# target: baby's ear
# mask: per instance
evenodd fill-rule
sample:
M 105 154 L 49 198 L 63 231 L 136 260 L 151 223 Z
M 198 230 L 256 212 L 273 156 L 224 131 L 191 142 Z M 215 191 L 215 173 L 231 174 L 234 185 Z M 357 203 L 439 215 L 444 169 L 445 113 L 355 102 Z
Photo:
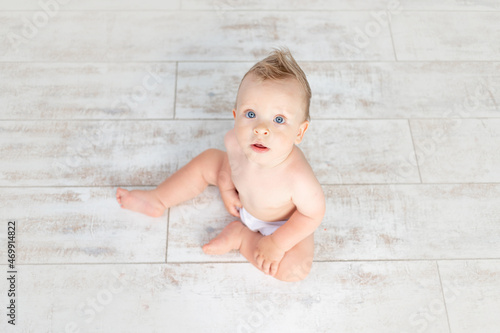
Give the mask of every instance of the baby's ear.
M 308 128 L 309 124 L 309 122 L 307 121 L 305 121 L 300 125 L 298 134 L 297 135 L 295 140 L 295 144 L 299 144 L 303 139 L 304 135 Z
M 232 110 L 233 114 L 233 117 L 236 118 L 236 109 L 234 109 Z

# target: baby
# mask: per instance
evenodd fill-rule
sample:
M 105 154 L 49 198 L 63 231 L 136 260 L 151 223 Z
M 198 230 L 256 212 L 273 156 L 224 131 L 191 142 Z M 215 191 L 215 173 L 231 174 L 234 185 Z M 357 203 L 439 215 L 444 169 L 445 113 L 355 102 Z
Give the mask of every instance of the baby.
M 311 91 L 304 73 L 287 50 L 276 50 L 249 70 L 240 83 L 233 115 L 235 122 L 234 128 L 225 135 L 226 152 L 214 149 L 206 150 L 151 191 L 117 189 L 117 199 L 121 207 L 153 216 L 161 216 L 166 209 L 197 196 L 209 185 L 218 185 L 223 202 L 228 212 L 241 219 L 226 226 L 219 235 L 203 246 L 203 252 L 213 255 L 226 253 L 236 249 L 251 263 L 263 272 L 283 281 L 296 281 L 304 279 L 308 274 L 312 265 L 314 250 L 313 233 L 320 224 L 325 212 L 325 203 L 323 191 L 304 155 L 296 145 L 301 142 L 309 125 L 309 108 Z

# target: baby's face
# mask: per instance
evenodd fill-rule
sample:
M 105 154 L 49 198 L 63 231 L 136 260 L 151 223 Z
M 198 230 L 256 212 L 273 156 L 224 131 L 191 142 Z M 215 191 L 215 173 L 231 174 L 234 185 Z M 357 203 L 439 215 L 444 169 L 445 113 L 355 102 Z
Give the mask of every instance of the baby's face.
M 235 119 L 235 133 L 239 144 L 248 159 L 262 166 L 273 167 L 284 161 L 292 151 L 294 144 L 300 143 L 309 124 L 305 119 L 305 97 L 299 82 L 295 79 L 273 80 L 260 80 L 254 74 L 249 74 L 243 81 L 238 92 L 237 107 L 233 112 Z

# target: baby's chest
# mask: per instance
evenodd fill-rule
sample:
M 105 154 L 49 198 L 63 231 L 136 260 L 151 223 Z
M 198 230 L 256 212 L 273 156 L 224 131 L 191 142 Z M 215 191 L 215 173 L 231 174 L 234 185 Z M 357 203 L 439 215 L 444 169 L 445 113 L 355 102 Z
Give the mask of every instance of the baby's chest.
M 285 177 L 281 177 L 278 175 L 266 175 L 242 170 L 242 171 L 237 178 L 233 177 L 233 181 L 241 197 L 243 197 L 245 201 L 250 201 L 257 206 L 264 207 L 281 207 L 290 204 L 292 191 L 290 182 Z

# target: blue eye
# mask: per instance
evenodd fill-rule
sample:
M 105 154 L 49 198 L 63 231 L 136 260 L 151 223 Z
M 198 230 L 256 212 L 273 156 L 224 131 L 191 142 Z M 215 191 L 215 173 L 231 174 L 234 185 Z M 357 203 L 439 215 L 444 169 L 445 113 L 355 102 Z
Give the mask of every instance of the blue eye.
M 245 113 L 245 116 L 248 118 L 255 118 L 256 116 L 254 112 L 253 111 L 249 111 Z
M 285 123 L 285 119 L 281 116 L 278 116 L 274 118 L 274 121 L 279 124 L 281 124 Z

